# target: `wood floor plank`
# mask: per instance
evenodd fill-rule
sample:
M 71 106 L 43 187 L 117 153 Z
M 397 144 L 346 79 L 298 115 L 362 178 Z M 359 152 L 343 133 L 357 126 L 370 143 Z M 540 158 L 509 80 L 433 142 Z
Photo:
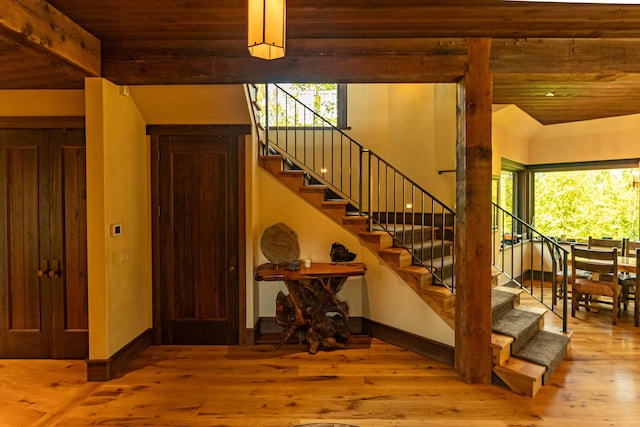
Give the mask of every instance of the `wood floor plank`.
M 465 384 L 452 368 L 374 339 L 370 346 L 308 355 L 304 346 L 284 346 L 276 352 L 272 345 L 246 346 L 172 346 L 150 347 L 132 363 L 122 376 L 106 383 L 87 383 L 85 361 L 40 361 L 0 360 L 0 427 L 31 426 L 234 426 L 282 427 L 308 423 L 345 423 L 361 427 L 462 426 L 636 426 L 640 416 L 640 329 L 633 326 L 633 317 L 623 314 L 616 326 L 611 325 L 609 313 L 604 309 L 597 313 L 582 313 L 568 321 L 572 334 L 571 353 L 558 367 L 547 383 L 534 398 L 523 397 L 491 384 Z M 545 321 L 547 327 L 557 327 L 560 320 L 549 314 Z M 523 294 L 521 304 L 532 304 Z

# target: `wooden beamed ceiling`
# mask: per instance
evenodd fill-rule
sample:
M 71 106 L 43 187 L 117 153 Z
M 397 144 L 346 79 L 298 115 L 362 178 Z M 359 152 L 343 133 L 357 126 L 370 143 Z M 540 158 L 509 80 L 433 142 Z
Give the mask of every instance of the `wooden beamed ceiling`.
M 456 82 L 466 67 L 466 37 L 492 37 L 491 68 L 493 75 L 495 104 L 515 104 L 542 123 L 547 124 L 640 113 L 640 53 L 640 6 L 537 4 L 496 0 L 397 0 L 288 0 L 287 57 L 272 62 L 249 57 L 246 45 L 246 0 L 104 0 L 98 3 L 81 0 L 0 0 L 0 89 L 37 88 L 81 88 L 84 76 L 102 76 L 118 84 L 213 84 L 291 81 L 388 82 Z

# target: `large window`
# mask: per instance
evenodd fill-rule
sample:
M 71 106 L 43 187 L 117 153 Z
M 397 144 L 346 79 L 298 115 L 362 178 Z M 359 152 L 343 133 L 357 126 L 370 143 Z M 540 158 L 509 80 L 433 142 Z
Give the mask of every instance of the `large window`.
M 346 112 L 347 108 L 347 85 L 335 83 L 279 83 L 278 86 L 334 126 L 341 128 L 347 128 Z M 307 112 L 303 109 L 297 107 L 294 103 L 288 102 L 286 97 L 271 84 L 268 87 L 270 105 L 279 105 L 279 116 L 277 120 L 279 125 L 291 127 L 322 127 L 327 125 L 316 116 Z M 258 99 L 264 99 L 264 93 L 259 92 Z M 265 91 L 263 85 L 260 91 Z
M 616 239 L 626 237 L 637 241 L 640 236 L 640 192 L 637 162 L 636 167 L 608 168 L 597 168 L 593 165 L 582 166 L 581 170 L 538 170 L 534 174 L 535 225 L 539 232 L 550 236 L 585 239 L 591 236 L 598 238 L 609 237 Z
M 528 198 L 527 181 L 528 173 L 524 165 L 506 159 L 502 159 L 498 200 L 498 205 L 515 216 L 528 222 L 528 210 L 526 204 Z

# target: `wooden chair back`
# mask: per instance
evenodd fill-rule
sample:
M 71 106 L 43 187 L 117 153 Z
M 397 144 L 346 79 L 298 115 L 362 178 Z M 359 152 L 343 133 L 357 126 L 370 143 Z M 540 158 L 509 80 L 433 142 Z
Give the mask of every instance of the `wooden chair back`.
M 640 241 L 634 241 L 626 240 L 625 245 L 625 249 L 624 256 L 631 257 L 636 257 L 637 251 L 640 247 Z
M 622 254 L 626 254 L 626 245 L 627 239 L 609 239 L 605 238 L 599 239 L 589 236 L 588 245 L 588 249 L 609 249 L 614 247 L 618 249 L 618 253 L 622 256 Z
M 572 293 L 572 316 L 575 317 L 576 310 L 580 307 L 584 307 L 590 309 L 591 300 L 593 295 L 612 297 L 612 321 L 615 326 L 617 319 L 621 293 L 621 289 L 618 282 L 618 266 L 617 262 L 618 252 L 618 248 L 614 246 L 609 250 L 601 250 L 585 248 L 572 245 L 571 249 L 572 257 L 572 274 L 574 278 Z M 578 269 L 586 273 L 585 277 L 578 277 Z
M 634 321 L 636 327 L 640 326 L 640 304 L 639 306 L 640 298 L 640 242 L 633 242 L 635 243 L 639 243 L 638 247 L 635 248 L 636 266 L 635 282 L 633 291 L 634 303 Z

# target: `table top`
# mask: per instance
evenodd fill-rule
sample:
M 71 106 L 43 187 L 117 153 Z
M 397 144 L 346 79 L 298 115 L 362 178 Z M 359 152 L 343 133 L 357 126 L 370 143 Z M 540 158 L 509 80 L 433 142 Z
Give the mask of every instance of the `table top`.
M 636 273 L 636 258 L 634 257 L 618 257 L 618 269 L 625 272 Z
M 305 267 L 301 265 L 299 270 L 290 270 L 285 266 L 280 266 L 272 264 L 263 264 L 259 266 L 256 272 L 256 280 L 263 281 L 274 281 L 297 280 L 316 277 L 330 277 L 361 276 L 365 274 L 366 270 L 366 264 L 356 262 L 340 263 L 322 263 L 312 262 L 310 267 Z
M 618 270 L 622 272 L 636 273 L 636 257 L 627 257 L 621 256 L 617 258 Z M 572 262 L 570 256 L 568 259 L 568 265 L 570 266 Z

